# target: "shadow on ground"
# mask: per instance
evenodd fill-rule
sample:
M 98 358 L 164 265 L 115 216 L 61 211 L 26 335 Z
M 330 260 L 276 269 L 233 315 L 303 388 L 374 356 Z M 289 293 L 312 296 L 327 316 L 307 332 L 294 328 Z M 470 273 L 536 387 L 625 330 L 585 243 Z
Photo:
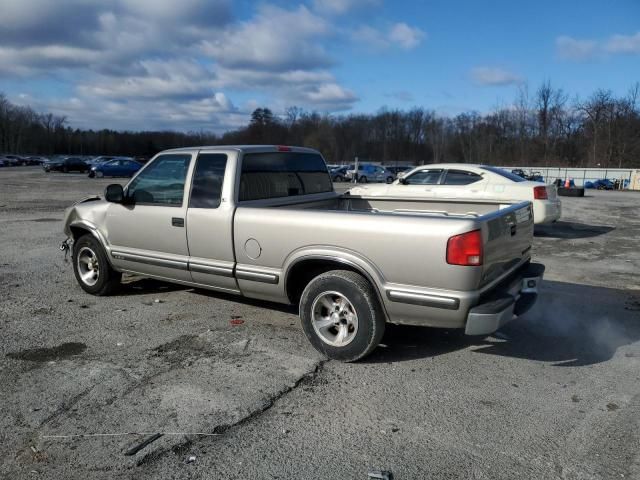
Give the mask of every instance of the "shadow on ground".
M 366 363 L 394 362 L 432 357 L 471 347 L 474 353 L 489 354 L 551 363 L 555 366 L 580 366 L 596 364 L 610 360 L 619 348 L 640 341 L 640 292 L 551 281 L 545 281 L 536 306 L 522 317 L 512 322 L 495 334 L 486 338 L 466 337 L 462 332 L 418 327 L 389 325 L 382 341 L 383 345 L 369 357 L 362 361 Z M 628 356 L 640 356 L 640 348 L 635 352 L 626 352 Z
M 589 238 L 609 233 L 616 227 L 584 224 L 573 222 L 558 221 L 552 224 L 538 225 L 535 228 L 534 233 L 536 237 L 574 239 Z

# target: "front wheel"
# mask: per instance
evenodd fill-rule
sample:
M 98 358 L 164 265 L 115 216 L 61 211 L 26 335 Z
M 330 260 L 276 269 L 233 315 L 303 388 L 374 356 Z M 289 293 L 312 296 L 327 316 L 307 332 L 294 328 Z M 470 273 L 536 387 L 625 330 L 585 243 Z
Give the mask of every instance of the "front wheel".
M 98 240 L 89 234 L 80 237 L 74 244 L 73 253 L 73 265 L 75 277 L 82 289 L 91 294 L 99 296 L 109 295 L 119 286 L 122 275 L 111 268 L 107 258 L 106 253 Z
M 338 175 L 336 177 L 335 175 L 334 182 L 343 182 L 344 180 L 342 176 Z
M 95 174 L 97 178 L 102 178 L 104 177 L 104 173 L 101 171 L 96 171 L 96 173 Z
M 317 276 L 307 285 L 300 299 L 300 316 L 304 332 L 315 349 L 332 359 L 350 362 L 363 358 L 376 348 L 383 336 L 385 325 L 385 318 L 372 285 L 361 275 L 352 271 L 334 270 Z

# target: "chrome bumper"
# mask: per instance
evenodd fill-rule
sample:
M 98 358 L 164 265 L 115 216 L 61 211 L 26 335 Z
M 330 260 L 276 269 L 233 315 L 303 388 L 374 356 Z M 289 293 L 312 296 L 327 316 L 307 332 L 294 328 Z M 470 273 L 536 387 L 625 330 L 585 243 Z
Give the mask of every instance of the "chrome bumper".
M 482 300 L 480 304 L 470 309 L 467 318 L 465 330 L 466 335 L 487 335 L 493 333 L 505 324 L 523 314 L 531 308 L 537 299 L 538 285 L 542 280 L 545 268 L 542 264 L 531 263 L 490 293 L 490 296 Z

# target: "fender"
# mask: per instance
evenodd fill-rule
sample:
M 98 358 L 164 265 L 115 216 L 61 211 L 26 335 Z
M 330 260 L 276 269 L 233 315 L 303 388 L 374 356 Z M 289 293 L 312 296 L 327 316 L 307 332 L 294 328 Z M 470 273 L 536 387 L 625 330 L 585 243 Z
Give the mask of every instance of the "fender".
M 287 291 L 287 283 L 291 269 L 297 264 L 303 261 L 310 260 L 324 260 L 336 262 L 349 266 L 357 271 L 370 281 L 376 293 L 378 299 L 386 317 L 388 319 L 385 297 L 380 293 L 385 290 L 384 286 L 386 282 L 382 274 L 369 259 L 356 252 L 346 249 L 328 246 L 314 246 L 312 247 L 304 247 L 293 252 L 286 258 L 282 269 L 284 278 L 283 287 L 285 296 Z
M 72 235 L 75 242 L 75 235 L 73 235 L 72 229 L 76 228 L 84 230 L 88 232 L 95 238 L 96 238 L 101 245 L 104 249 L 107 255 L 106 256 L 112 268 L 113 266 L 111 260 L 111 250 L 104 236 L 103 235 L 94 224 L 86 220 L 77 220 L 68 225 L 68 228 Z

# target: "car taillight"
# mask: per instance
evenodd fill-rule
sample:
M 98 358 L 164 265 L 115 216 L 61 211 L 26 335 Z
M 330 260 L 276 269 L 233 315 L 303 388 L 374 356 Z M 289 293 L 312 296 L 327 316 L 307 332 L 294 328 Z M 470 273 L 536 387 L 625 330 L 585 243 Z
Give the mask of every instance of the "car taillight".
M 452 265 L 473 266 L 478 266 L 483 264 L 483 247 L 482 234 L 480 230 L 475 230 L 466 233 L 450 237 L 447 244 L 447 263 Z
M 533 193 L 534 199 L 543 200 L 548 199 L 547 189 L 546 186 L 537 186 L 533 188 Z
M 279 152 L 289 152 L 292 150 L 291 147 L 287 146 L 280 145 L 276 147 Z

